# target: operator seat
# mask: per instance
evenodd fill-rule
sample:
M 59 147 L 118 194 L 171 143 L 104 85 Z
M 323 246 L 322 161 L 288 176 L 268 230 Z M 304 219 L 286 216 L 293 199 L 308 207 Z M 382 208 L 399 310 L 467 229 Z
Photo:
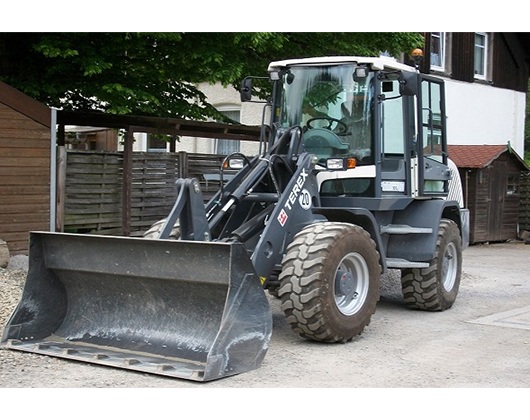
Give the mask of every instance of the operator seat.
M 343 154 L 347 152 L 349 148 L 349 144 L 341 142 L 337 135 L 329 130 L 321 128 L 315 128 L 307 131 L 304 135 L 305 139 L 304 142 L 305 150 L 309 153 L 315 154 L 319 160 L 325 159 L 338 154 Z

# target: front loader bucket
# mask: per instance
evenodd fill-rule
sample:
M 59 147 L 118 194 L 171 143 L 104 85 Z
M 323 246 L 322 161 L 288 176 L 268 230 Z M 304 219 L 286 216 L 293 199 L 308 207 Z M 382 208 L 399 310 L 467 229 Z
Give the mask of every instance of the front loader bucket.
M 272 331 L 272 317 L 268 301 L 243 245 L 217 242 L 200 242 L 35 232 L 30 233 L 29 270 L 23 294 L 4 331 L 2 342 L 7 348 L 75 360 L 198 381 L 209 381 L 258 368 L 266 354 Z

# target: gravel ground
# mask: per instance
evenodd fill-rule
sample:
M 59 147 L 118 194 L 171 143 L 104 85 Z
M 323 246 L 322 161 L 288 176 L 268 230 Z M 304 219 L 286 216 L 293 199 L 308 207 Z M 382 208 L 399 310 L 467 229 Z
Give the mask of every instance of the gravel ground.
M 49 396 L 31 392 L 42 388 L 64 401 L 66 388 L 81 389 L 93 388 L 127 391 L 116 394 L 73 396 L 81 399 L 80 406 L 110 399 L 114 406 L 119 405 L 121 419 L 131 409 L 131 415 L 142 414 L 151 416 L 157 405 L 177 414 L 182 410 L 173 407 L 177 403 L 204 414 L 218 415 L 218 410 L 230 401 L 227 413 L 244 413 L 259 418 L 271 417 L 268 411 L 245 411 L 240 403 L 241 399 L 259 404 L 264 397 L 278 409 L 285 403 L 298 413 L 329 415 L 330 410 L 348 410 L 373 416 L 373 405 L 378 406 L 377 411 L 393 416 L 437 408 L 428 415 L 430 419 L 445 418 L 456 404 L 467 404 L 470 418 L 519 418 L 530 393 L 530 245 L 511 243 L 472 246 L 465 251 L 460 293 L 454 307 L 442 313 L 430 313 L 407 310 L 404 306 L 396 272 L 391 272 L 382 279 L 381 300 L 370 325 L 359 338 L 345 345 L 324 345 L 308 342 L 293 334 L 286 322 L 276 299 L 271 298 L 273 317 L 273 336 L 265 359 L 260 369 L 212 382 L 199 383 L 88 364 L 0 348 L 0 388 L 9 389 L 15 393 L 0 391 L 0 397 L 30 399 L 33 403 L 24 409 L 28 414 L 43 415 L 42 406 L 49 407 Z M 0 269 L 0 326 L 2 330 L 20 297 L 26 274 L 27 257 L 12 257 L 8 269 Z M 474 322 L 489 316 L 523 310 L 509 325 Z M 94 412 L 79 410 L 75 416 L 93 418 Z M 145 412 L 135 401 L 150 401 Z M 21 404 L 14 404 L 12 414 L 19 415 Z M 221 392 L 237 389 L 237 394 Z M 305 398 L 297 399 L 301 389 Z M 437 393 L 421 394 L 431 389 Z M 413 396 L 405 392 L 415 390 Z
M 27 256 L 20 255 L 11 257 L 7 268 L 0 268 L 0 327 L 2 331 L 7 322 L 9 317 L 20 299 L 27 273 L 27 266 L 28 260 Z M 23 372 L 29 360 L 21 354 L 1 348 L 0 349 L 0 384 L 8 383 L 9 379 L 5 377 L 5 372 L 14 367 L 20 366 L 20 371 Z M 45 357 L 34 355 L 30 363 L 34 366 L 41 364 L 45 361 Z
M 11 313 L 20 299 L 27 272 L 27 256 L 15 256 L 10 259 L 7 268 L 0 268 L 0 325 L 2 329 L 6 323 Z

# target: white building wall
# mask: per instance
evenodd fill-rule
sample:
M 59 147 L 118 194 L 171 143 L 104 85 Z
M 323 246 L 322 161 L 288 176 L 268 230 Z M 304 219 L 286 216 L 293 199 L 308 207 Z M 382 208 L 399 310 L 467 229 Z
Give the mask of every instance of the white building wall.
M 256 103 L 242 103 L 240 99 L 240 93 L 231 87 L 224 88 L 220 83 L 213 85 L 206 83 L 198 84 L 199 89 L 207 96 L 209 102 L 219 110 L 240 110 L 240 115 L 241 123 L 247 125 L 261 125 L 264 104 Z M 197 153 L 210 154 L 215 152 L 215 139 L 184 136 L 179 139 L 176 145 L 176 151 L 185 151 L 189 153 Z M 248 156 L 253 156 L 259 153 L 259 143 L 250 141 L 241 141 L 240 146 L 240 151 Z M 143 133 L 134 133 L 133 151 L 147 151 L 147 134 Z M 119 144 L 118 150 L 123 150 L 123 145 Z M 169 144 L 166 150 L 169 151 Z
M 133 134 L 134 140 L 133 147 L 133 151 L 146 151 L 147 149 L 147 134 L 145 133 L 135 133 Z M 123 147 L 120 148 L 123 149 Z
M 240 110 L 240 115 L 241 123 L 247 125 L 261 125 L 263 108 L 264 104 L 255 103 L 241 102 L 239 93 L 232 86 L 225 88 L 219 83 L 214 85 L 207 83 L 202 83 L 197 86 L 207 97 L 209 102 L 219 110 Z M 211 139 L 191 137 L 182 137 L 177 144 L 177 151 L 186 151 L 190 153 L 215 153 L 215 139 Z M 241 153 L 250 156 L 256 155 L 259 151 L 259 142 L 241 141 L 240 146 Z
M 497 145 L 510 143 L 512 148 L 520 157 L 524 157 L 524 127 L 526 103 L 526 93 L 503 89 L 476 83 L 468 83 L 451 80 L 446 80 L 445 87 L 446 94 L 447 138 L 448 144 L 461 145 Z

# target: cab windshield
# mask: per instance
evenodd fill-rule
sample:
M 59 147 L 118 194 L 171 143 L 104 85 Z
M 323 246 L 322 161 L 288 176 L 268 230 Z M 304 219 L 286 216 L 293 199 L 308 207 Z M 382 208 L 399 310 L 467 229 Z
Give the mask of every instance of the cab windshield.
M 373 155 L 372 148 L 373 132 L 372 128 L 374 87 L 373 74 L 369 71 L 365 77 L 357 77 L 355 73 L 356 65 L 352 63 L 345 65 L 323 66 L 307 66 L 291 67 L 283 77 L 283 86 L 281 90 L 279 123 L 281 127 L 286 128 L 298 125 L 302 128 L 305 148 L 308 152 L 316 154 L 321 161 L 331 157 L 356 157 L 359 164 L 373 163 Z

